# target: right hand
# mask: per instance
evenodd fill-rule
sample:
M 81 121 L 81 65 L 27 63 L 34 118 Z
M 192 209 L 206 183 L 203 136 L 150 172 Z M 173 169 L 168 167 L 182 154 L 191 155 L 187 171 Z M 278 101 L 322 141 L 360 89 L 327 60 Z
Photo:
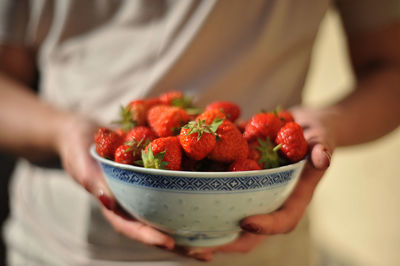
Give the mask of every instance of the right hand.
M 164 248 L 170 250 L 174 249 L 174 240 L 169 236 L 155 229 L 136 220 L 127 214 L 120 208 L 105 181 L 99 166 L 89 154 L 89 148 L 93 141 L 93 137 L 98 125 L 90 120 L 74 114 L 68 114 L 63 116 L 65 122 L 57 135 L 57 150 L 61 158 L 64 169 L 84 188 L 98 199 L 102 204 L 102 211 L 105 217 L 110 223 L 116 231 L 132 239 L 146 244 Z

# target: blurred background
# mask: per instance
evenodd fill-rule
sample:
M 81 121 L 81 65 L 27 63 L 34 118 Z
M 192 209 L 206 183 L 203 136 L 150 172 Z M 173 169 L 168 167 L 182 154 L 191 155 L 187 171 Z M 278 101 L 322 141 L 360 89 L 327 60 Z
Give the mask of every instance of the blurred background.
M 349 148 L 336 149 L 331 166 L 317 190 L 310 208 L 312 232 L 315 247 L 313 253 L 315 264 L 322 266 L 341 265 L 380 265 L 391 266 L 400 265 L 400 232 L 398 228 L 400 224 L 400 128 L 386 137 L 372 143 Z M 342 28 L 338 16 L 334 11 L 330 11 L 322 23 L 321 28 L 314 51 L 314 55 L 304 97 L 306 104 L 313 106 L 328 104 L 348 93 L 354 85 L 354 81 L 347 56 Z M 8 205 L 7 194 L 8 178 L 13 166 L 13 159 L 0 154 L 0 219 L 2 223 L 8 212 Z M 0 265 L 4 265 L 4 246 L 0 244 Z
M 336 150 L 332 160 L 331 166 L 318 187 L 310 209 L 312 234 L 315 245 L 315 255 L 318 265 L 358 265 L 391 266 L 400 265 L 400 131 L 399 127 L 396 131 L 372 143 L 346 148 L 341 148 Z M 331 10 L 324 20 L 314 50 L 314 54 L 309 77 L 307 81 L 304 97 L 306 104 L 313 106 L 325 105 L 340 98 L 351 91 L 354 81 L 347 56 L 346 43 L 338 14 Z

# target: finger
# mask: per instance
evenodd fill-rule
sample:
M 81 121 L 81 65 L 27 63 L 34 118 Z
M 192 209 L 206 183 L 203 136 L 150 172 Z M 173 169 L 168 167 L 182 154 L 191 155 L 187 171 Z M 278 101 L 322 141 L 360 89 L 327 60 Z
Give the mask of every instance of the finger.
M 329 167 L 333 151 L 333 145 L 328 143 L 328 138 L 324 136 L 326 135 L 322 129 L 313 129 L 305 130 L 304 135 L 309 145 L 310 160 L 312 164 L 315 168 L 323 170 Z
M 174 251 L 178 254 L 181 255 L 188 257 L 190 257 L 201 261 L 205 261 L 207 262 L 212 260 L 213 259 L 213 255 L 215 248 L 202 248 L 204 247 L 195 248 L 191 247 L 191 248 L 179 246 L 177 246 Z
M 103 213 L 107 219 L 109 221 L 116 231 L 134 240 L 150 245 L 162 247 L 171 251 L 174 247 L 174 240 L 169 236 L 157 230 L 152 227 L 138 221 L 132 218 L 128 219 L 127 218 L 117 214 L 116 212 L 109 210 L 105 208 L 102 208 Z
M 295 189 L 284 204 L 281 209 L 270 214 L 264 214 L 251 216 L 244 219 L 241 223 L 241 227 L 245 230 L 253 233 L 270 235 L 291 232 L 297 225 L 304 213 L 311 199 L 316 186 L 323 175 L 325 171 L 323 170 L 316 169 L 309 163 L 307 163 L 303 173 Z
M 330 164 L 331 160 L 332 152 L 328 150 L 329 149 L 322 144 L 318 143 L 314 144 L 310 147 L 310 159 L 313 166 L 317 169 L 324 170 L 328 168 Z
M 252 250 L 267 238 L 267 236 L 263 235 L 258 235 L 251 233 L 246 232 L 242 232 L 242 233 L 238 240 L 235 241 L 223 246 L 217 248 L 215 251 L 228 253 L 233 252 L 246 253 Z
M 116 208 L 117 204 L 115 199 L 112 193 L 108 187 L 106 183 L 100 167 L 94 159 L 90 157 L 87 150 L 83 149 L 77 155 L 77 160 L 75 160 L 78 165 L 76 169 L 78 169 L 79 173 L 77 173 L 77 180 L 86 190 L 97 198 L 101 203 L 106 208 L 111 210 Z

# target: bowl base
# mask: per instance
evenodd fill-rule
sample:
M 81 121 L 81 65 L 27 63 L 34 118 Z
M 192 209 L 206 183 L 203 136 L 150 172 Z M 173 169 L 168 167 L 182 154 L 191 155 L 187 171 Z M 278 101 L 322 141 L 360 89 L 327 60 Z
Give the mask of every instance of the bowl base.
M 234 233 L 230 233 L 221 235 L 209 236 L 202 234 L 198 234 L 193 236 L 173 235 L 172 236 L 174 239 L 176 244 L 179 245 L 183 246 L 202 247 L 210 247 L 223 245 L 233 241 L 234 240 L 238 237 L 239 233 L 240 232 L 232 232 Z

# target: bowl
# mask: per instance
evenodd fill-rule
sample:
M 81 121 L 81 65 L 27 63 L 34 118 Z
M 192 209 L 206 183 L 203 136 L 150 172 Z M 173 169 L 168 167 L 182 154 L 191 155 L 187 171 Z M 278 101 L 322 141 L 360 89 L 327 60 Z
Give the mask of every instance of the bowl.
M 90 154 L 97 160 L 101 167 L 107 183 L 120 205 L 135 218 L 171 235 L 175 239 L 176 245 L 204 247 L 223 245 L 232 241 L 238 236 L 241 230 L 239 224 L 242 219 L 251 215 L 269 213 L 279 208 L 288 197 L 294 188 L 304 167 L 306 159 L 293 164 L 272 169 L 238 172 L 198 172 L 151 169 L 118 163 L 101 157 L 96 152 L 95 145 L 91 145 Z

